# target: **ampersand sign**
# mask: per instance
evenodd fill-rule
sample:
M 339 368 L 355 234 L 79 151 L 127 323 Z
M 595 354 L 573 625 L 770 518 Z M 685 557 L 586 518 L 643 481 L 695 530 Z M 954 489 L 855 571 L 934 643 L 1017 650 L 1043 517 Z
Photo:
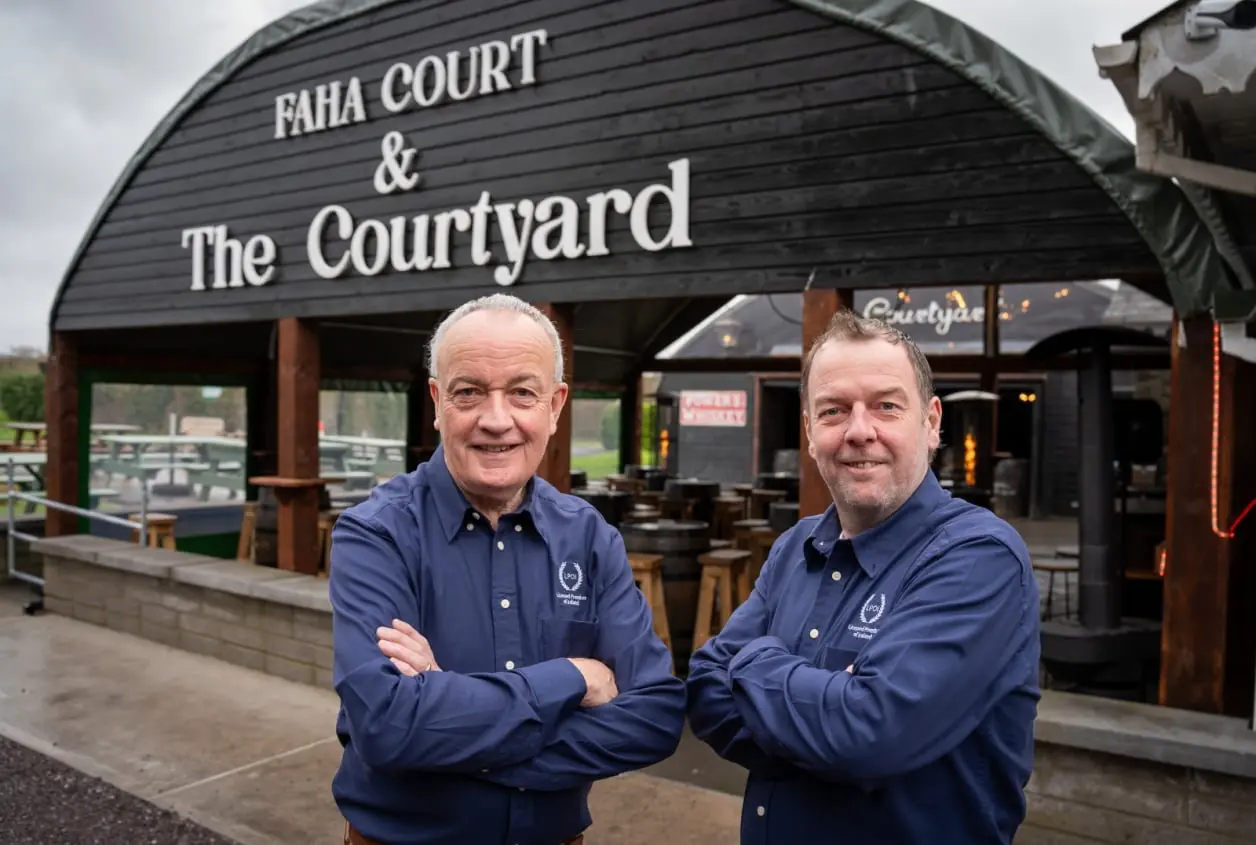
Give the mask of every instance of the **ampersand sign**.
M 381 144 L 382 160 L 375 170 L 374 185 L 376 191 L 382 194 L 389 194 L 399 189 L 408 191 L 414 188 L 420 180 L 420 174 L 410 172 L 414 160 L 417 154 L 415 149 L 405 147 L 405 142 L 401 132 L 393 130 L 387 133 L 383 138 Z

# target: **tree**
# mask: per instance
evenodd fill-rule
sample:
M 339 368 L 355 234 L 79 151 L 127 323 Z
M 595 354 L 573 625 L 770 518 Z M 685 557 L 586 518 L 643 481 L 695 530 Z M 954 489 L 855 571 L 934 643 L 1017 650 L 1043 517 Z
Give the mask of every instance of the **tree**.
M 619 445 L 620 412 L 621 402 L 617 400 L 606 405 L 602 413 L 600 434 L 601 444 L 606 451 L 618 451 Z
M 13 373 L 0 378 L 0 406 L 11 421 L 30 422 L 44 422 L 44 376 L 40 373 Z

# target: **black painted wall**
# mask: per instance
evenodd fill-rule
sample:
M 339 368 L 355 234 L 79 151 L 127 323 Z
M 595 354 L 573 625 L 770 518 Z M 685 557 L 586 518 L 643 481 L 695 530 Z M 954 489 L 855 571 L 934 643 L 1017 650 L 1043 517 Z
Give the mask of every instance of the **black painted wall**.
M 872 286 L 1073 277 L 1083 262 L 1089 278 L 1158 269 L 1126 220 L 1089 179 L 1016 117 L 959 77 L 913 52 L 778 0 L 537 0 L 398 3 L 306 35 L 249 64 L 201 103 L 149 159 L 109 213 L 74 274 L 54 318 L 54 329 L 76 329 L 436 310 L 497 289 L 491 269 L 469 263 L 469 234 L 456 235 L 452 269 L 325 281 L 314 276 L 306 261 L 306 231 L 320 207 L 341 202 L 359 220 L 472 207 L 484 190 L 497 202 L 564 194 L 577 200 L 610 187 L 635 192 L 669 178 L 668 161 L 689 157 L 693 248 L 650 253 L 632 243 L 624 216 L 611 214 L 610 257 L 530 262 L 513 290 L 535 301 L 615 300 L 798 289 L 817 265 L 817 285 Z M 547 29 L 534 86 L 388 115 L 380 103 L 380 81 L 389 67 L 538 28 Z M 278 275 L 266 286 L 192 292 L 190 251 L 179 245 L 184 228 L 226 224 L 234 237 L 268 234 L 278 243 Z M 368 122 L 284 140 L 274 139 L 276 96 L 355 75 L 362 80 Z M 383 196 L 371 188 L 383 136 L 396 129 L 418 150 L 422 182 L 415 190 Z M 670 221 L 658 203 L 651 217 L 656 238 Z
M 731 484 L 752 481 L 756 473 L 753 462 L 756 410 L 755 379 L 745 374 L 674 373 L 663 376 L 657 389 L 661 393 L 678 394 L 686 390 L 741 390 L 746 392 L 746 426 L 740 427 L 679 426 L 677 474 L 683 477 L 694 477 Z

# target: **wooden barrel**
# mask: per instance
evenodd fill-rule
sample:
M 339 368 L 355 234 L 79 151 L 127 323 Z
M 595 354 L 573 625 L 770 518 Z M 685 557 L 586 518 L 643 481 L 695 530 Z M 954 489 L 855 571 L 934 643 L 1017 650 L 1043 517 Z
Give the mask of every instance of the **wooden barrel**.
M 762 473 L 756 477 L 756 485 L 757 489 L 777 490 L 785 492 L 785 501 L 797 502 L 799 498 L 799 477 L 798 473 L 778 472 L 772 473 Z
M 795 502 L 771 502 L 769 506 L 769 516 L 768 521 L 771 528 L 778 533 L 783 533 L 793 526 L 799 519 L 799 504 Z
M 655 492 L 664 492 L 668 476 L 664 470 L 653 468 L 645 468 L 642 475 L 644 483 L 645 490 Z
M 254 530 L 255 558 L 256 565 L 274 568 L 278 566 L 278 541 L 277 534 L 278 512 L 278 501 L 273 487 L 259 486 Z M 319 488 L 319 511 L 331 509 L 330 495 L 325 485 Z
M 572 489 L 572 495 L 576 495 L 593 505 L 610 525 L 619 527 L 623 521 L 624 514 L 632 507 L 633 499 L 632 494 L 622 491 L 615 491 L 598 488 Z
M 665 480 L 665 498 L 676 500 L 688 500 L 693 503 L 691 515 L 693 520 L 704 522 L 710 525 L 715 523 L 715 500 L 720 494 L 720 484 L 716 481 L 705 481 L 694 478 L 674 478 Z
M 622 526 L 621 531 L 628 552 L 663 555 L 662 563 L 665 602 L 672 641 L 674 659 L 678 675 L 687 673 L 688 660 L 692 651 L 701 568 L 697 558 L 709 549 L 709 526 L 706 522 L 661 520 L 656 522 L 630 523 Z

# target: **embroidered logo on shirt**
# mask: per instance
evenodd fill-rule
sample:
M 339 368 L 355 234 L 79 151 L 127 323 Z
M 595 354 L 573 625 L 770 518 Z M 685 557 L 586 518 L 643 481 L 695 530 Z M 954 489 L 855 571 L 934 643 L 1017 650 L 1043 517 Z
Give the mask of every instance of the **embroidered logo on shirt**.
M 859 618 L 862 625 L 850 624 L 847 629 L 857 638 L 864 639 L 870 639 L 878 633 L 879 629 L 871 627 L 881 618 L 888 604 L 885 593 L 872 593 L 865 602 L 860 611 Z
M 578 606 L 587 599 L 587 596 L 579 594 L 584 582 L 584 573 L 579 563 L 574 561 L 564 561 L 559 564 L 558 571 L 558 581 L 562 591 L 555 595 L 564 605 L 573 606 Z

